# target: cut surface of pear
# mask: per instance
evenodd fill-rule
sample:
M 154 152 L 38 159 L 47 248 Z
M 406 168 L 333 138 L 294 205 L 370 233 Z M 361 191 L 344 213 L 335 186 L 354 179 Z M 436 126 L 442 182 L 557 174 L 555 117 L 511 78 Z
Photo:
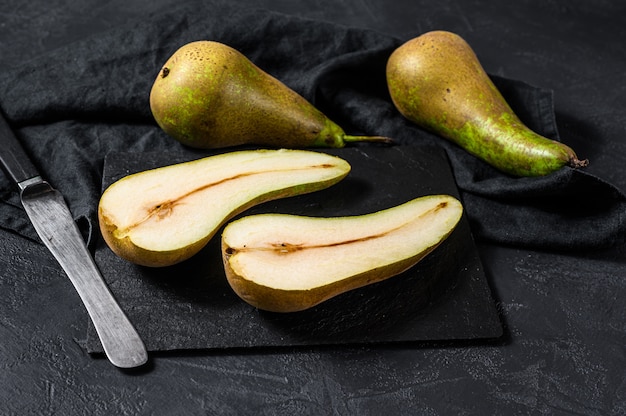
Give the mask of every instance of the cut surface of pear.
M 119 256 L 137 264 L 154 267 L 171 265 L 187 259 L 201 250 L 223 224 L 233 216 L 254 205 L 274 199 L 298 195 L 326 188 L 340 181 L 350 172 L 350 164 L 341 158 L 313 151 L 280 149 L 276 150 L 247 150 L 231 152 L 132 174 L 114 183 L 105 190 L 99 202 L 98 213 L 100 227 L 105 243 Z
M 401 205 L 372 213 L 358 216 L 326 218 L 297 216 L 284 214 L 263 214 L 244 217 L 227 225 L 222 233 L 222 254 L 227 279 L 232 288 L 243 300 L 260 309 L 277 312 L 294 312 L 310 308 L 342 293 L 395 276 L 416 264 L 448 237 L 461 219 L 463 210 L 461 203 L 450 195 L 432 195 L 414 199 Z

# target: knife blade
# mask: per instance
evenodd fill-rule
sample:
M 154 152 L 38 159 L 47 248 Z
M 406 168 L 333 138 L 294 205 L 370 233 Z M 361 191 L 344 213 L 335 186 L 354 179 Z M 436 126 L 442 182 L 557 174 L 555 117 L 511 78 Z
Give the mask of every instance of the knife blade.
M 136 330 L 113 296 L 96 265 L 62 195 L 40 176 L 36 168 L 24 150 L 0 111 L 0 161 L 4 170 L 18 186 L 22 204 L 39 237 L 61 266 L 73 285 L 85 307 L 102 344 L 104 352 L 111 363 L 119 368 L 131 368 L 140 366 L 147 362 L 148 356 L 144 344 Z

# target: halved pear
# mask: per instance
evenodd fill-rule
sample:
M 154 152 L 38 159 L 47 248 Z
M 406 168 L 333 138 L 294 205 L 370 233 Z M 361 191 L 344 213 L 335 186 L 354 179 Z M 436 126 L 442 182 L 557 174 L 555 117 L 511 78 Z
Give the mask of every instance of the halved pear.
M 293 312 L 308 309 L 342 293 L 395 276 L 415 265 L 448 237 L 458 224 L 463 212 L 462 204 L 453 197 L 446 195 L 432 195 L 414 199 L 401 205 L 377 212 L 359 216 L 326 218 L 308 217 L 280 214 L 263 214 L 244 217 L 227 225 L 222 233 L 222 256 L 228 282 L 237 295 L 251 305 L 260 309 L 277 312 Z
M 100 200 L 98 210 L 99 222 L 104 240 L 115 254 L 136 264 L 155 267 L 167 266 L 186 260 L 201 250 L 228 219 L 252 206 L 269 200 L 298 195 L 326 188 L 340 181 L 350 172 L 350 164 L 339 157 L 313 151 L 280 149 L 276 150 L 248 150 L 226 153 L 133 174 L 119 180 L 106 189 Z

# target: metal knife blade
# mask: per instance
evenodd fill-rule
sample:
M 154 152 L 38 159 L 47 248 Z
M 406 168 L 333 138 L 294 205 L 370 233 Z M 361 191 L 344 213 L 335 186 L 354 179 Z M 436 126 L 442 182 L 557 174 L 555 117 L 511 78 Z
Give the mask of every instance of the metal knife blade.
M 0 114 L 0 161 L 4 169 L 20 188 L 21 201 L 35 229 L 45 246 L 50 250 L 69 278 L 79 295 L 93 323 L 107 357 L 112 364 L 121 368 L 130 368 L 140 366 L 147 362 L 148 356 L 144 343 L 108 288 L 88 250 L 77 226 L 62 195 L 41 178 L 1 113 Z

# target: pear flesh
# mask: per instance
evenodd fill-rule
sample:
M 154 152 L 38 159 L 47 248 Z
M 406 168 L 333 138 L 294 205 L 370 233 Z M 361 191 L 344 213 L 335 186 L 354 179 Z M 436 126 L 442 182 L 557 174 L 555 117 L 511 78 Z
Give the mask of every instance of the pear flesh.
M 228 219 L 252 206 L 269 200 L 302 194 L 326 188 L 342 180 L 350 172 L 350 164 L 338 157 L 313 151 L 280 149 L 276 150 L 249 150 L 232 152 L 136 173 L 123 178 L 109 186 L 101 197 L 98 208 L 99 225 L 105 242 L 117 255 L 136 264 L 155 267 L 167 266 L 186 260 L 201 250 Z
M 393 103 L 403 116 L 421 126 L 454 142 L 470 153 L 503 172 L 516 176 L 541 176 L 549 174 L 565 166 L 576 168 L 587 166 L 588 160 L 580 160 L 571 148 L 560 142 L 541 136 L 524 125 L 510 107 L 484 70 L 474 52 L 464 39 L 454 33 L 443 31 L 432 31 L 407 41 L 393 52 L 388 59 L 386 71 L 388 87 Z
M 307 217 L 282 214 L 263 214 L 244 217 L 227 225 L 222 233 L 222 254 L 227 279 L 236 294 L 252 306 L 274 312 L 294 312 L 308 309 L 342 293 L 390 278 L 410 268 L 431 252 L 451 234 L 462 216 L 463 209 L 459 200 L 447 195 L 432 195 L 418 198 L 388 209 L 360 216 L 325 218 Z
M 220 42 L 203 40 L 192 42 L 182 46 L 167 60 L 154 81 L 150 94 L 150 107 L 157 124 L 170 136 L 190 147 L 208 149 L 250 144 L 283 148 L 325 147 L 339 148 L 350 142 L 361 141 L 390 142 L 390 138 L 375 136 L 351 136 L 300 95 L 280 81 L 262 70 L 241 53 L 233 48 Z

